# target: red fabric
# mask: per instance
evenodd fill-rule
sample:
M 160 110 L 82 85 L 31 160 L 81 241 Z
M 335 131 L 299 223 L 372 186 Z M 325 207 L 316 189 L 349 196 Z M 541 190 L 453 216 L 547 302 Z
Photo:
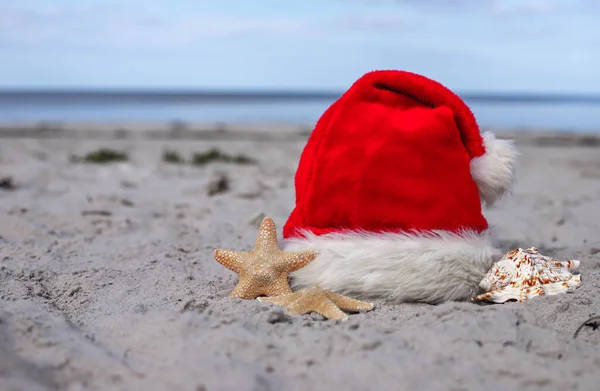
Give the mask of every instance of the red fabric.
M 366 74 L 352 85 L 350 89 L 327 109 L 317 123 L 302 153 L 295 179 L 296 193 L 296 206 L 284 227 L 283 234 L 286 238 L 300 235 L 297 229 L 306 229 L 318 235 L 342 230 L 361 230 L 375 232 L 393 232 L 442 229 L 457 232 L 466 229 L 481 231 L 487 228 L 487 222 L 483 216 L 477 187 L 470 174 L 470 160 L 485 153 L 479 129 L 471 112 L 460 98 L 437 82 L 412 73 L 400 71 L 375 71 Z

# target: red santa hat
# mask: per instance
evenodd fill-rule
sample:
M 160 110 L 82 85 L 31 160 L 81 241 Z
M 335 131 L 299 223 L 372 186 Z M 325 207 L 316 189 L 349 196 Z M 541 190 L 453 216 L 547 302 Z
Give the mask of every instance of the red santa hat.
M 491 244 L 486 220 L 482 213 L 482 203 L 491 205 L 511 188 L 517 153 L 512 141 L 498 140 L 490 131 L 482 135 L 471 111 L 457 95 L 437 82 L 413 73 L 390 70 L 369 72 L 352 85 L 350 89 L 328 108 L 319 120 L 302 153 L 295 179 L 296 205 L 283 229 L 285 251 L 316 249 L 320 254 L 312 263 L 292 274 L 292 285 L 297 288 L 314 285 L 359 298 L 380 298 L 395 302 L 416 301 L 433 303 L 470 298 L 478 293 L 478 284 L 498 254 Z

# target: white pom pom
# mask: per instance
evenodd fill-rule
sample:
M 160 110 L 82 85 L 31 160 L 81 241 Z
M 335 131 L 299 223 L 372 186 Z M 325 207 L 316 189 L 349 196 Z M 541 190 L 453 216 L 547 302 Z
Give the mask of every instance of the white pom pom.
M 479 190 L 480 197 L 484 204 L 489 206 L 493 204 L 501 198 L 512 188 L 518 153 L 512 140 L 504 140 L 496 139 L 495 135 L 491 132 L 485 132 L 482 136 L 486 152 L 482 156 L 472 159 L 470 168 L 471 174 Z

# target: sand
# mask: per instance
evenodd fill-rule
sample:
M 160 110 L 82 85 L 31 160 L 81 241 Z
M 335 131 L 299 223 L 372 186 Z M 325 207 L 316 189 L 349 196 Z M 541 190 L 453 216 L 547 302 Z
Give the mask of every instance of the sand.
M 273 218 L 280 231 L 294 203 L 293 176 L 305 139 L 213 137 L 175 140 L 135 138 L 114 139 L 27 137 L 0 137 L 0 178 L 11 176 L 14 189 L 0 189 L 0 390 L 188 390 L 193 391 L 244 390 L 597 390 L 600 379 L 600 332 L 586 326 L 576 340 L 572 335 L 580 324 L 600 309 L 600 149 L 566 142 L 562 145 L 537 144 L 531 136 L 518 144 L 522 154 L 514 195 L 485 214 L 493 226 L 497 245 L 506 251 L 519 247 L 537 246 L 543 254 L 582 261 L 583 286 L 574 293 L 498 305 L 447 303 L 439 306 L 377 303 L 374 311 L 350 316 L 347 322 L 327 321 L 317 315 L 287 316 L 278 306 L 228 297 L 238 278 L 211 258 L 215 247 L 246 250 L 254 245 L 258 224 L 264 214 Z M 233 154 L 243 153 L 258 160 L 258 164 L 211 163 L 203 166 L 168 164 L 160 160 L 165 147 L 179 151 L 184 157 L 214 147 Z M 82 155 L 103 146 L 128 151 L 128 162 L 99 165 L 70 161 L 70 155 Z

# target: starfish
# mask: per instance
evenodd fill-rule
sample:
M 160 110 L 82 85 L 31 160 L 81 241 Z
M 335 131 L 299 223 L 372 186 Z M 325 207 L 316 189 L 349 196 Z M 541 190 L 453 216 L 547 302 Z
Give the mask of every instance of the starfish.
M 254 249 L 248 252 L 219 249 L 215 250 L 213 256 L 221 264 L 239 275 L 239 281 L 230 296 L 246 299 L 254 299 L 259 296 L 276 296 L 291 293 L 287 274 L 305 266 L 317 257 L 317 251 L 284 252 L 278 247 L 276 227 L 271 218 L 265 217 L 260 225 L 258 235 Z
M 324 290 L 317 287 L 311 287 L 297 292 L 268 298 L 258 298 L 259 301 L 269 302 L 280 306 L 287 307 L 287 314 L 306 314 L 312 312 L 318 313 L 328 319 L 337 319 L 346 320 L 349 318 L 342 310 L 349 312 L 356 312 L 372 310 L 374 306 L 373 304 L 357 300 L 337 294 L 328 290 Z

